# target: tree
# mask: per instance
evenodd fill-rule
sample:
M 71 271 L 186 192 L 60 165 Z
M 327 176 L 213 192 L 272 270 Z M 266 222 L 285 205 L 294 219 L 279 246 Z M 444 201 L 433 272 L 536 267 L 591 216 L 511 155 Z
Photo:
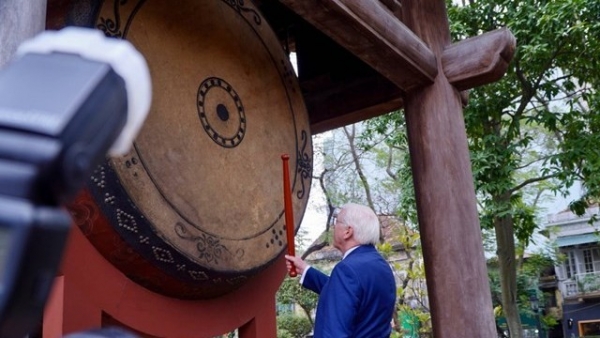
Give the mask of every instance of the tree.
M 393 269 L 397 278 L 397 294 L 396 315 L 394 319 L 394 329 L 399 333 L 398 337 L 415 337 L 417 330 L 426 333 L 431 331 L 431 319 L 429 305 L 427 301 L 427 290 L 425 282 L 425 273 L 420 242 L 419 232 L 412 228 L 398 222 L 397 218 L 391 217 L 382 221 L 382 227 L 396 226 L 393 230 L 394 238 L 404 249 L 406 257 L 402 262 L 393 262 Z M 388 242 L 384 242 L 378 246 L 379 251 L 388 261 L 393 254 L 392 244 Z M 408 328 L 404 327 L 405 319 L 409 319 Z
M 507 26 L 517 39 L 517 51 L 506 76 L 500 81 L 471 91 L 465 117 L 471 152 L 474 177 L 481 208 L 481 222 L 483 227 L 495 229 L 501 282 L 503 310 L 508 322 L 512 337 L 523 337 L 518 309 L 517 284 L 517 265 L 515 239 L 526 245 L 536 227 L 535 209 L 526 197 L 527 189 L 549 189 L 564 194 L 575 181 L 581 180 L 588 194 L 570 204 L 574 211 L 583 212 L 588 198 L 598 196 L 600 180 L 592 174 L 600 168 L 600 155 L 597 150 L 599 138 L 600 116 L 597 112 L 599 100 L 600 68 L 594 60 L 600 51 L 599 34 L 600 4 L 594 0 L 572 0 L 566 1 L 534 0 L 516 1 L 476 0 L 465 6 L 448 5 L 452 31 L 456 40 Z

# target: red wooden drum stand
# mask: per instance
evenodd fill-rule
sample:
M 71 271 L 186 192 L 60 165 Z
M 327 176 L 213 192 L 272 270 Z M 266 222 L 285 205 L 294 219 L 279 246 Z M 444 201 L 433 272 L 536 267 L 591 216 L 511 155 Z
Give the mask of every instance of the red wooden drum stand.
M 214 337 L 231 331 L 237 327 L 240 338 L 276 338 L 276 316 L 274 295 L 285 275 L 286 270 L 282 256 L 276 262 L 238 289 L 221 297 L 205 300 L 183 300 L 167 297 L 150 291 L 133 282 L 110 263 L 93 247 L 78 228 L 74 226 L 63 262 L 61 274 L 57 277 L 54 288 L 46 309 L 43 324 L 43 338 L 57 338 L 69 333 L 114 325 L 125 328 L 142 337 L 193 337 L 197 338 Z

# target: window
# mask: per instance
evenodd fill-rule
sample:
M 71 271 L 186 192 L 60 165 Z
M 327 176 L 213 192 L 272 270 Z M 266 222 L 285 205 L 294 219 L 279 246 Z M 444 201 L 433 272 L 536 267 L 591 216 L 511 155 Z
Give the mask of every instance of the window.
M 592 255 L 592 250 L 590 249 L 585 249 L 583 250 L 584 262 L 585 273 L 590 273 L 594 272 L 594 269 Z
M 582 336 L 595 336 L 600 334 L 600 321 L 595 320 L 592 320 L 588 321 L 580 321 L 578 322 L 579 326 L 579 334 Z
M 590 248 L 582 250 L 584 260 L 584 264 L 585 272 L 588 273 L 600 272 L 600 249 L 596 247 L 594 248 Z
M 568 278 L 570 279 L 574 277 L 577 273 L 575 259 L 575 253 L 572 251 L 568 251 L 566 254 L 567 258 L 565 262 L 565 266 L 567 277 Z
M 593 248 L 592 251 L 592 255 L 594 270 L 595 271 L 597 272 L 600 271 L 600 249 L 598 248 Z

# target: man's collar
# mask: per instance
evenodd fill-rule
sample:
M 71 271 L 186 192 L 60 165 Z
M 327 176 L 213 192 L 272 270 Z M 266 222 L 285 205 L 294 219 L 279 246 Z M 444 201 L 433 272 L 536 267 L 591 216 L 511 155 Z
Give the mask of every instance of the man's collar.
M 355 246 L 347 250 L 344 254 L 342 259 L 346 258 L 349 254 L 359 247 L 361 245 L 356 245 L 358 246 Z

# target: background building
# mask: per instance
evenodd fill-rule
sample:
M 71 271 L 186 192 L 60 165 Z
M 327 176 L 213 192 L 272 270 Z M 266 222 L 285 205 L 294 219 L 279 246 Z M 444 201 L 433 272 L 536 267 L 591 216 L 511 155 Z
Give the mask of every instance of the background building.
M 546 227 L 550 238 L 555 244 L 559 253 L 559 263 L 556 267 L 556 274 L 558 283 L 559 297 L 557 297 L 558 306 L 562 305 L 562 324 L 565 337 L 580 337 L 600 335 L 600 236 L 598 232 L 600 224 L 595 217 L 599 210 L 597 205 L 587 209 L 583 216 L 578 216 L 567 210 L 548 217 Z

